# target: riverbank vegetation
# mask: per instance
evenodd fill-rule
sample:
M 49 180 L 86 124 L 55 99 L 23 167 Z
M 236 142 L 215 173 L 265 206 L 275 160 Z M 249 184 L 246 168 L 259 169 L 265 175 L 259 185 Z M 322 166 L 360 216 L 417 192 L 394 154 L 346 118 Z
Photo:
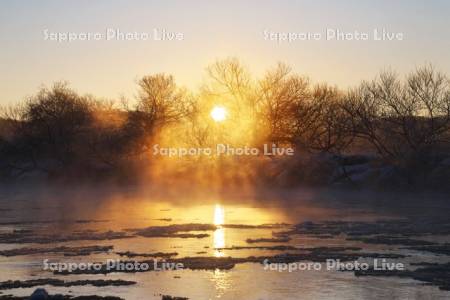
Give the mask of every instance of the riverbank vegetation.
M 162 74 L 144 76 L 137 84 L 137 95 L 135 99 L 104 100 L 91 95 L 81 95 L 64 83 L 58 83 L 41 89 L 33 96 L 12 107 L 3 107 L 0 122 L 0 175 L 2 181 L 27 179 L 62 180 L 110 180 L 122 182 L 144 181 L 170 185 L 176 180 L 224 187 L 231 185 L 243 186 L 270 185 L 327 185 L 393 187 L 420 187 L 443 188 L 450 177 L 450 83 L 448 77 L 430 66 L 420 67 L 405 77 L 390 71 L 383 72 L 370 81 L 364 81 L 356 87 L 345 90 L 324 83 L 314 84 L 307 77 L 293 73 L 287 65 L 279 64 L 259 78 L 253 77 L 237 59 L 228 59 L 214 63 L 207 68 L 207 77 L 199 90 L 191 91 L 177 85 L 173 76 Z M 167 147 L 215 147 L 218 143 L 241 147 L 253 147 L 263 149 L 264 145 L 295 148 L 295 155 L 279 157 L 251 156 L 231 156 L 223 158 L 203 155 L 175 158 L 152 155 L 152 147 L 156 144 Z M 209 115 L 217 106 L 226 109 L 227 114 L 218 122 Z

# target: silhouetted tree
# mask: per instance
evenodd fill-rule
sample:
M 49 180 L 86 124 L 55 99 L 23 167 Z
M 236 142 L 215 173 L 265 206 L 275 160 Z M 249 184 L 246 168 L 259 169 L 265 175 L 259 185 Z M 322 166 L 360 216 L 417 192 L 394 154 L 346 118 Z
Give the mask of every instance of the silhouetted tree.
M 401 82 L 394 73 L 384 72 L 376 79 L 371 82 L 365 82 L 357 89 L 350 91 L 343 106 L 352 122 L 355 135 L 365 139 L 373 145 L 379 154 L 384 157 L 399 158 L 403 157 L 430 154 L 434 149 L 438 149 L 438 144 L 448 143 L 448 134 L 450 123 L 450 87 L 448 79 L 443 75 L 434 71 L 430 66 L 418 70 L 410 75 L 405 82 Z
M 83 137 L 88 131 L 88 127 L 92 118 L 90 106 L 87 98 L 81 97 L 71 90 L 63 83 L 57 83 L 50 89 L 42 88 L 36 96 L 30 98 L 20 110 L 18 128 L 20 132 L 17 143 L 22 153 L 40 169 L 48 171 L 54 168 L 62 167 L 66 167 L 77 160 L 77 149 Z

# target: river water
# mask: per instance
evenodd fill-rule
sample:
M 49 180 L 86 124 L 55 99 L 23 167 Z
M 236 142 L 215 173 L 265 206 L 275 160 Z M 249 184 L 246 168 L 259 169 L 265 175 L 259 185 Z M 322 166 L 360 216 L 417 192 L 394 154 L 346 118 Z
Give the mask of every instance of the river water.
M 369 252 L 393 252 L 409 256 L 398 260 L 407 264 L 411 262 L 436 262 L 450 261 L 449 256 L 403 249 L 391 245 L 365 244 L 359 241 L 349 241 L 341 234 L 326 238 L 305 234 L 292 235 L 290 241 L 276 243 L 270 242 L 248 244 L 247 239 L 273 238 L 273 232 L 289 230 L 293 224 L 305 222 L 344 221 L 368 221 L 401 218 L 408 214 L 424 213 L 422 208 L 411 209 L 412 205 L 401 206 L 394 209 L 386 209 L 386 202 L 366 201 L 362 195 L 347 199 L 344 195 L 332 194 L 327 195 L 311 192 L 298 192 L 287 195 L 258 197 L 254 195 L 220 197 L 204 195 L 199 196 L 173 195 L 166 197 L 150 191 L 143 193 L 127 192 L 123 193 L 90 191 L 77 192 L 55 189 L 35 192 L 11 191 L 3 192 L 0 201 L 0 233 L 32 230 L 38 239 L 40 235 L 71 234 L 75 232 L 102 232 L 111 231 L 128 233 L 130 229 L 193 223 L 212 224 L 217 229 L 207 232 L 207 237 L 197 238 L 134 236 L 130 238 L 106 240 L 84 240 L 38 243 L 0 243 L 0 251 L 21 248 L 43 248 L 93 246 L 114 246 L 112 251 L 81 256 L 66 256 L 62 253 L 45 253 L 0 257 L 0 281 L 45 278 L 57 278 L 70 281 L 84 279 L 119 279 L 136 281 L 136 285 L 98 287 L 90 286 L 64 287 L 42 286 L 52 294 L 118 296 L 127 299 L 161 299 L 161 295 L 183 296 L 192 299 L 421 299 L 449 299 L 450 292 L 407 278 L 389 277 L 355 276 L 352 272 L 330 271 L 325 269 L 288 272 L 266 269 L 262 263 L 239 263 L 229 270 L 192 270 L 188 269 L 134 273 L 110 273 L 106 275 L 55 275 L 42 267 L 44 259 L 54 262 L 103 262 L 109 259 L 125 259 L 116 253 L 128 251 L 137 253 L 176 252 L 176 258 L 187 257 L 228 257 L 271 256 L 287 252 L 270 249 L 248 249 L 222 250 L 235 246 L 265 246 L 288 245 L 300 248 L 350 246 L 360 247 Z M 3 294 L 23 296 L 30 295 L 36 287 L 2 290 Z M 448 242 L 449 236 L 427 236 L 430 241 Z M 443 213 L 438 203 L 434 210 L 427 205 L 427 212 Z M 226 226 L 230 224 L 250 225 L 254 226 Z M 273 228 L 256 225 L 273 224 Z M 370 205 L 360 205 L 361 201 Z

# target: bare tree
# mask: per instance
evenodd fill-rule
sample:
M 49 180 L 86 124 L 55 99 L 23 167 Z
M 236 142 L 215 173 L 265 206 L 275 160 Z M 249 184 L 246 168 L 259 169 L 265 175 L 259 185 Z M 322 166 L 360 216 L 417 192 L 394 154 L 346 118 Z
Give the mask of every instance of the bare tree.
M 42 88 L 37 95 L 29 99 L 23 108 L 20 116 L 22 135 L 30 148 L 31 154 L 36 159 L 45 160 L 49 159 L 63 165 L 68 165 L 74 160 L 76 153 L 76 149 L 77 140 L 82 138 L 81 135 L 85 134 L 92 117 L 89 103 L 86 98 L 79 96 L 64 83 L 57 83 L 50 89 Z
M 302 77 L 291 74 L 290 68 L 280 63 L 275 69 L 267 73 L 265 77 L 259 82 L 259 89 L 257 94 L 259 118 L 263 128 L 267 130 L 267 139 L 272 142 L 277 143 L 295 143 L 297 134 L 305 127 L 300 128 L 298 121 L 297 123 L 298 118 L 305 117 L 303 126 L 308 127 L 308 122 L 307 118 L 309 108 L 307 104 L 310 98 L 309 82 L 307 78 Z
M 322 152 L 339 153 L 347 148 L 351 143 L 353 139 L 352 132 L 348 130 L 349 126 L 349 121 L 346 113 L 342 106 L 342 94 L 337 88 L 324 85 L 317 85 L 312 92 L 312 99 L 310 105 L 310 125 L 306 130 L 302 130 L 304 138 L 304 142 L 310 149 Z M 299 119 L 298 122 L 301 124 L 303 120 Z
M 450 122 L 450 87 L 448 79 L 440 73 L 434 71 L 432 67 L 424 67 L 411 74 L 405 82 L 401 82 L 393 72 L 385 72 L 370 83 L 365 82 L 357 89 L 350 91 L 347 96 L 344 106 L 352 122 L 355 135 L 365 139 L 373 145 L 379 154 L 385 157 L 400 158 L 407 156 L 414 156 L 427 153 L 427 155 L 447 140 Z
M 187 92 L 176 85 L 172 76 L 160 74 L 150 76 L 146 76 L 138 82 L 140 89 L 138 99 L 137 111 L 145 114 L 148 119 L 160 125 L 179 121 L 189 113 L 191 108 L 191 104 L 188 99 Z

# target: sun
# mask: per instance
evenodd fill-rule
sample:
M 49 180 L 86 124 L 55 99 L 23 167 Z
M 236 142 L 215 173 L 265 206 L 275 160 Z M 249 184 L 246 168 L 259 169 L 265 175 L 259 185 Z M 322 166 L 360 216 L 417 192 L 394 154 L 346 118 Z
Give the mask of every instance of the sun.
M 227 117 L 227 111 L 224 107 L 220 106 L 216 106 L 211 110 L 210 115 L 215 122 L 220 122 L 224 121 Z

